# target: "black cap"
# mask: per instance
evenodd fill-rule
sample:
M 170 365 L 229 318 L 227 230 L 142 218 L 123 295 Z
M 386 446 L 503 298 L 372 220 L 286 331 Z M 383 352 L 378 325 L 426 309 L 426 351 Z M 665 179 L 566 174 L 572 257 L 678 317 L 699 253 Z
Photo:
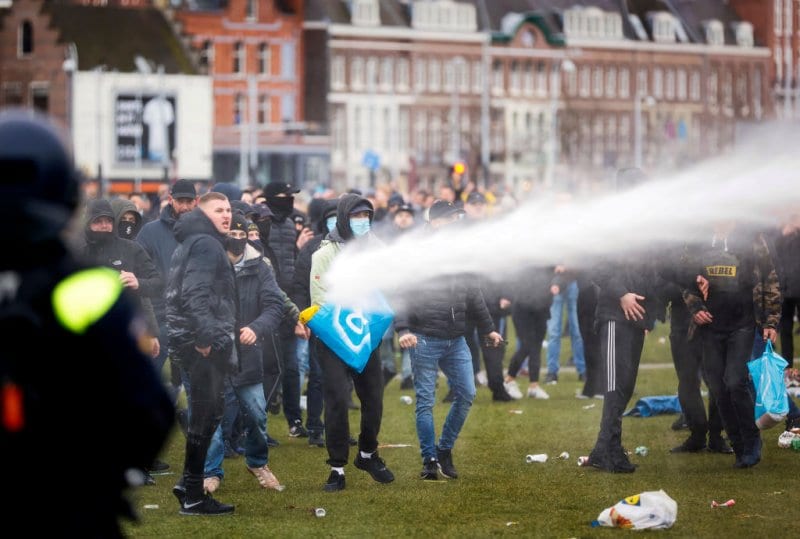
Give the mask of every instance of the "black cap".
M 387 205 L 390 206 L 400 206 L 404 204 L 404 200 L 402 196 L 398 193 L 393 193 L 388 199 Z
M 469 194 L 467 198 L 466 203 L 471 204 L 486 204 L 487 200 L 485 196 L 481 192 L 474 191 Z
M 348 215 L 350 215 L 361 212 L 366 211 L 373 213 L 373 207 L 371 203 L 367 200 L 363 200 L 358 203 L 351 209 L 349 210 Z
M 195 186 L 190 180 L 180 179 L 175 182 L 171 189 L 170 193 L 173 199 L 184 198 L 189 198 L 193 199 L 197 197 Z
M 413 206 L 411 204 L 405 203 L 399 206 L 396 212 L 397 213 L 403 212 L 407 212 L 413 215 L 415 214 L 415 210 Z
M 300 192 L 300 190 L 288 183 L 282 182 L 274 182 L 274 181 L 267 184 L 264 189 L 263 193 L 265 197 L 274 197 L 281 194 L 288 195 L 292 195 Z
M 248 232 L 249 221 L 242 213 L 237 212 L 233 214 L 231 221 L 230 230 L 238 230 Z
M 455 214 L 459 215 L 464 214 L 464 210 L 460 209 L 450 202 L 443 200 L 436 200 L 430 208 L 429 211 L 429 221 L 436 219 L 445 218 Z

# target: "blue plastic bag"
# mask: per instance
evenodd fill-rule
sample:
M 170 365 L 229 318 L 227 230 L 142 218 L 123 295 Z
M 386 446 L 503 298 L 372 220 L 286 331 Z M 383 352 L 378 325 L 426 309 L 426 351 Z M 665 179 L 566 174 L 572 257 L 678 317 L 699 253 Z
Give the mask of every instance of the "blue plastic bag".
M 788 400 L 784 378 L 784 370 L 788 366 L 788 362 L 774 351 L 771 342 L 767 341 L 765 350 L 761 357 L 749 361 L 747 365 L 756 391 L 755 418 L 758 428 L 762 430 L 768 429 L 783 421 L 788 413 Z
M 624 414 L 625 416 L 644 417 L 650 417 L 656 415 L 681 413 L 681 408 L 677 396 L 652 396 L 648 397 L 640 398 L 633 407 Z
M 382 338 L 394 319 L 394 312 L 382 296 L 376 294 L 374 301 L 370 302 L 368 310 L 350 309 L 331 304 L 323 304 L 308 322 L 308 326 L 321 341 L 326 345 L 346 364 L 359 373 L 363 372 L 371 354 L 381 342 Z

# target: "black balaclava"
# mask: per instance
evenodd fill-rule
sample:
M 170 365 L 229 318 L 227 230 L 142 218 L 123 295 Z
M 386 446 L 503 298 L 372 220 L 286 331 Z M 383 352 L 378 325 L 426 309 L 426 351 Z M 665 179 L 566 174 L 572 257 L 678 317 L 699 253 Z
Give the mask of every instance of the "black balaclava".
M 113 239 L 114 235 L 113 226 L 111 232 L 92 231 L 88 226 L 97 218 L 102 216 L 109 217 L 113 224 L 114 214 L 110 202 L 105 199 L 97 199 L 90 202 L 86 213 L 86 228 L 85 232 L 87 242 L 91 244 L 97 244 L 104 245 L 110 243 Z

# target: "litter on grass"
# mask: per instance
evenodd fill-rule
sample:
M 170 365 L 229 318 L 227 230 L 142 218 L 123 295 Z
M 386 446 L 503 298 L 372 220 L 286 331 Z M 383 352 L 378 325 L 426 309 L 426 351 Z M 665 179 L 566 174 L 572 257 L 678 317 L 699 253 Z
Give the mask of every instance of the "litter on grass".
M 657 491 L 647 491 L 631 496 L 619 501 L 613 506 L 602 511 L 596 520 L 591 523 L 593 527 L 601 526 L 628 529 L 664 529 L 672 527 L 677 517 L 677 503 L 662 490 Z
M 586 410 L 594 408 L 596 406 L 593 402 L 592 404 L 590 404 L 582 406 L 583 409 Z
M 378 446 L 379 449 L 394 448 L 405 448 L 412 447 L 412 445 L 410 444 L 382 444 Z
M 730 499 L 724 502 L 717 502 L 716 500 L 712 500 L 711 505 L 712 508 L 723 507 L 729 507 L 734 506 L 736 502 L 735 501 L 734 499 Z
M 508 413 L 520 415 L 523 414 L 523 410 L 513 409 L 508 411 L 510 412 Z
M 146 509 L 150 510 L 159 509 L 159 505 L 155 504 L 146 504 L 148 505 L 144 505 L 143 508 Z

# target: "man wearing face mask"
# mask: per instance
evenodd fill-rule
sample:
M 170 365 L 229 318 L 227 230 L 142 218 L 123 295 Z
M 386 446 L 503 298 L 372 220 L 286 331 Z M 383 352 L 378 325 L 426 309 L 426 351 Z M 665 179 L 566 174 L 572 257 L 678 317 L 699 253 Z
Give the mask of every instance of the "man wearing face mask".
M 293 290 L 295 263 L 300 244 L 294 222 L 290 217 L 294 209 L 294 195 L 300 191 L 290 184 L 281 182 L 271 182 L 265 186 L 264 191 L 267 206 L 272 213 L 268 227 L 266 222 L 261 221 L 261 240 L 265 247 L 265 255 L 269 249 L 275 258 L 271 258 L 279 287 L 291 298 Z M 308 433 L 303 425 L 300 403 L 300 381 L 298 364 L 296 354 L 296 330 L 297 320 L 284 318 L 275 347 L 269 347 L 264 353 L 274 355 L 277 348 L 277 358 L 265 357 L 265 363 L 273 364 L 277 361 L 280 366 L 283 409 L 289 428 L 289 437 L 307 437 Z
M 358 468 L 368 472 L 374 480 L 380 483 L 391 483 L 395 478 L 378 454 L 378 436 L 382 420 L 383 402 L 383 378 L 379 347 L 375 348 L 362 372 L 358 373 L 350 368 L 327 346 L 317 338 L 314 344 L 323 375 L 326 444 L 331 472 L 323 489 L 329 493 L 345 489 L 344 467 L 348 462 L 350 431 L 348 413 L 348 403 L 350 391 L 348 376 L 352 376 L 356 392 L 361 404 L 360 434 L 358 440 L 358 453 L 353 464 Z M 325 302 L 326 288 L 324 277 L 333 262 L 348 242 L 366 245 L 371 241 L 379 241 L 371 236 L 370 231 L 374 211 L 372 205 L 367 199 L 355 194 L 346 194 L 339 199 L 335 226 L 312 257 L 309 285 L 311 304 L 322 306 Z
M 121 198 L 115 198 L 110 201 L 114 216 L 115 228 L 119 237 L 129 240 L 135 240 L 143 224 L 143 220 L 134 203 L 127 199 Z
M 159 330 L 149 298 L 162 295 L 164 288 L 164 282 L 144 249 L 136 242 L 119 237 L 115 232 L 114 222 L 115 216 L 110 203 L 107 199 L 97 199 L 90 202 L 86 211 L 86 223 L 83 242 L 78 244 L 77 251 L 86 260 L 92 263 L 112 268 L 119 272 L 120 280 L 124 287 L 130 290 L 137 301 L 137 305 L 145 315 L 147 323 L 147 333 L 151 336 L 153 358 L 160 353 L 160 345 L 158 340 Z
M 255 476 L 262 488 L 280 490 L 284 489 L 268 466 L 267 406 L 262 384 L 263 376 L 262 352 L 264 346 L 270 342 L 270 334 L 279 326 L 283 313 L 283 299 L 272 272 L 260 252 L 248 243 L 247 232 L 249 221 L 239 212 L 232 215 L 231 228 L 225 241 L 225 249 L 235 271 L 239 327 L 239 372 L 229 375 L 228 379 L 244 417 L 247 435 L 245 441 L 245 457 L 247 470 Z M 207 492 L 214 493 L 223 475 L 222 467 L 224 452 L 222 428 L 218 426 L 212 438 L 206 458 L 204 483 Z

